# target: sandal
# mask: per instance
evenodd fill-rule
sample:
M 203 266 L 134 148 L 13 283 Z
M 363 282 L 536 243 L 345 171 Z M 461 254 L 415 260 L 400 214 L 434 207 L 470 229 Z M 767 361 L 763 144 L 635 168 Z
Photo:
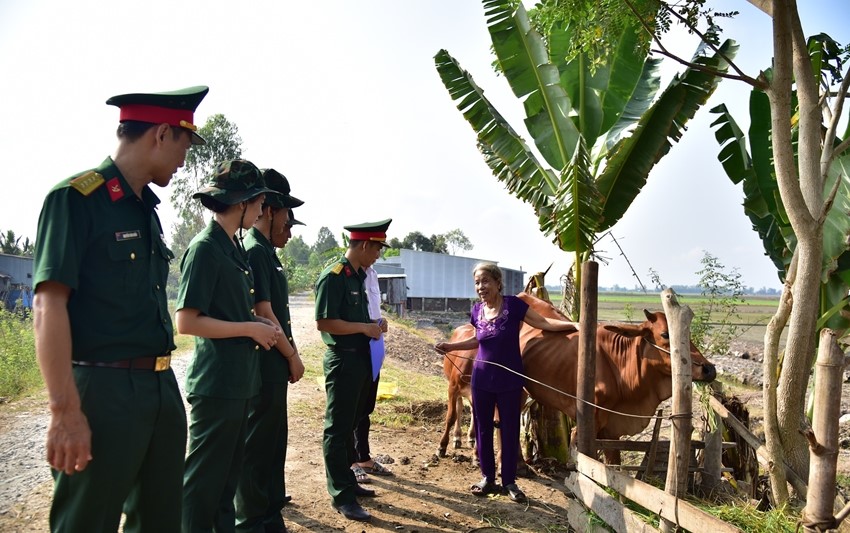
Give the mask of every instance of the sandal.
M 481 481 L 475 484 L 471 485 L 470 489 L 472 493 L 478 496 L 485 496 L 491 494 L 495 494 L 499 492 L 499 488 L 495 482 L 488 481 L 485 477 Z
M 523 491 L 515 484 L 517 483 L 512 483 L 504 487 L 512 501 L 522 503 L 526 502 L 527 498 Z
M 361 467 L 365 473 L 370 475 L 389 476 L 393 475 L 393 472 L 386 468 L 381 464 L 376 461 L 373 461 L 373 466 Z
M 354 472 L 357 483 L 364 484 L 371 483 L 371 480 L 363 468 L 357 465 L 351 467 L 351 470 Z

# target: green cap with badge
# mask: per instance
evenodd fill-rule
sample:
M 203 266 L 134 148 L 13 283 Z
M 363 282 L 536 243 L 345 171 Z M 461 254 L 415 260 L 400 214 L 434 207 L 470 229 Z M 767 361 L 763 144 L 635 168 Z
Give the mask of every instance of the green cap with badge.
M 390 247 L 386 242 L 386 232 L 393 219 L 387 219 L 376 222 L 370 222 L 353 225 L 344 226 L 344 229 L 350 232 L 350 240 L 363 240 L 377 242 L 386 247 Z
M 196 86 L 174 91 L 155 93 L 133 93 L 118 95 L 109 98 L 106 103 L 120 108 L 119 122 L 136 121 L 157 124 L 165 123 L 175 127 L 185 128 L 191 132 L 192 144 L 201 145 L 207 143 L 197 132 L 197 127 L 193 122 L 193 113 L 210 89 L 206 86 Z
M 278 195 L 273 195 L 266 198 L 265 203 L 276 209 L 293 208 L 301 206 L 304 202 L 290 194 L 290 187 L 286 177 L 274 169 L 269 168 L 262 170 L 263 178 L 267 187 L 279 193 Z
M 261 172 L 254 164 L 246 160 L 239 159 L 223 161 L 217 164 L 215 169 L 209 178 L 205 187 L 193 194 L 191 198 L 210 198 L 226 205 L 233 205 L 253 198 L 261 194 L 272 195 L 278 195 L 279 193 L 267 187 L 263 179 Z

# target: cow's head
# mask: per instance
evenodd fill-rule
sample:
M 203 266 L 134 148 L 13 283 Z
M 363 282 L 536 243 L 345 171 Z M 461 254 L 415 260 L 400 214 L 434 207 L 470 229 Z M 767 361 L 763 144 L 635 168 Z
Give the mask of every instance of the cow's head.
M 630 337 L 641 337 L 644 342 L 641 347 L 640 353 L 645 362 L 665 375 L 671 375 L 672 372 L 670 358 L 671 349 L 666 315 L 662 312 L 651 312 L 643 309 L 647 320 L 641 324 L 633 325 L 629 324 L 605 325 L 604 329 Z M 690 350 L 692 365 L 692 379 L 695 381 L 710 382 L 714 380 L 716 376 L 715 366 L 707 360 L 692 342 L 690 342 Z

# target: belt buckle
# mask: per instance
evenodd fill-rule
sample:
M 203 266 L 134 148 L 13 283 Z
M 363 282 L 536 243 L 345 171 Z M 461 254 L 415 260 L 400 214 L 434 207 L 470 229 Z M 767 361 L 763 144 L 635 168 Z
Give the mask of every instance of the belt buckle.
M 156 357 L 154 368 L 154 371 L 157 372 L 168 370 L 170 367 L 171 355 L 162 356 Z

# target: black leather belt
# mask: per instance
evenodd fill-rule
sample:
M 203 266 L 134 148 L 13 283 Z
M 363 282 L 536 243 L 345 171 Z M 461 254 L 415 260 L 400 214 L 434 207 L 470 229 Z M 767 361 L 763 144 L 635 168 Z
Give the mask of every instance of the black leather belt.
M 171 353 L 159 356 L 143 357 L 107 362 L 91 361 L 81 361 L 73 360 L 72 364 L 76 366 L 114 368 L 126 369 L 149 370 L 158 372 L 170 369 Z

